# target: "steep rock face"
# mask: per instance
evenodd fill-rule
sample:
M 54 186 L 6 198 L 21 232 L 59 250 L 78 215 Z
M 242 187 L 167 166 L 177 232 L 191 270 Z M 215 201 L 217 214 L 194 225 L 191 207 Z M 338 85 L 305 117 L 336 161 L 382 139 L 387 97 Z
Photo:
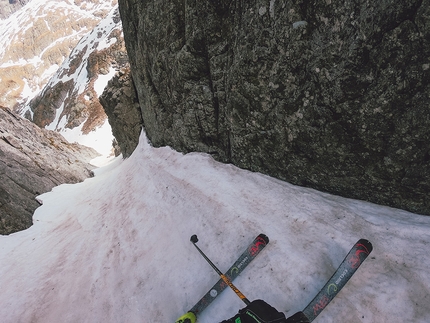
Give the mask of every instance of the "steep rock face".
M 28 228 L 32 223 L 32 214 L 39 205 L 34 197 L 50 190 L 55 186 L 64 183 L 77 183 L 92 175 L 93 166 L 89 164 L 90 160 L 98 155 L 93 149 L 76 144 L 70 144 L 57 132 L 42 129 L 8 109 L 0 107 L 0 234 L 8 234 Z
M 429 149 L 430 129 L 430 0 L 391 0 L 379 1 L 339 0 L 314 0 L 186 1 L 182 0 L 146 1 L 119 0 L 125 39 L 147 134 L 155 146 L 168 145 L 185 152 L 197 150 L 211 153 L 219 160 L 271 175 L 290 182 L 345 196 L 406 209 L 417 213 L 430 214 L 430 154 Z
M 140 109 L 136 91 L 131 75 L 129 67 L 123 69 L 111 79 L 99 99 L 108 117 L 108 120 L 111 126 L 113 134 L 117 141 L 124 158 L 129 157 L 137 146 L 140 133 L 142 129 L 142 121 Z

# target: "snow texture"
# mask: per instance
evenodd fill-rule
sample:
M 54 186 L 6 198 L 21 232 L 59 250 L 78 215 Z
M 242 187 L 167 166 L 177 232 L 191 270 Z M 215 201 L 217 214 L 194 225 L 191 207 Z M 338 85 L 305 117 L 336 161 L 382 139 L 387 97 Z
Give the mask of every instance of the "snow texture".
M 0 236 L 0 316 L 5 323 L 28 322 L 172 322 L 193 306 L 219 277 L 195 249 L 189 239 L 194 233 L 199 236 L 199 246 L 221 270 L 226 270 L 260 232 L 269 235 L 270 243 L 234 282 L 249 300 L 261 298 L 289 315 L 303 309 L 333 273 L 358 238 L 367 238 L 373 243 L 374 251 L 340 293 L 314 322 L 385 323 L 430 322 L 430 283 L 429 266 L 430 218 L 395 209 L 343 198 L 300 187 L 263 175 L 216 162 L 208 155 L 200 153 L 180 154 L 167 147 L 152 148 L 143 133 L 136 151 L 127 160 L 117 159 L 107 166 L 97 169 L 95 177 L 78 184 L 64 184 L 38 197 L 44 204 L 35 211 L 32 228 L 7 236 Z M 230 290 L 225 290 L 199 318 L 199 323 L 214 323 L 232 316 L 245 304 Z

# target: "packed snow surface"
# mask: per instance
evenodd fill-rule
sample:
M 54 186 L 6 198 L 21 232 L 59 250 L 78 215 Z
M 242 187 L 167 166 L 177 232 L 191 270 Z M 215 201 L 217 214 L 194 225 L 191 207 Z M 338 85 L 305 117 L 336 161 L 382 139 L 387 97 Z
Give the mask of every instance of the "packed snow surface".
M 7 236 L 0 236 L 0 316 L 3 323 L 30 322 L 108 322 L 171 323 L 194 305 L 218 279 L 217 275 L 196 250 L 190 241 L 191 235 L 198 234 L 198 245 L 221 270 L 226 270 L 260 232 L 269 236 L 270 243 L 233 283 L 250 299 L 262 298 L 289 316 L 305 307 L 333 273 L 354 243 L 360 238 L 370 239 L 375 249 L 343 289 L 314 322 L 383 323 L 430 322 L 430 256 L 430 218 L 395 209 L 343 198 L 300 187 L 263 175 L 216 162 L 208 155 L 200 153 L 181 154 L 169 148 L 152 148 L 142 133 L 139 146 L 129 159 L 117 159 L 107 166 L 97 169 L 95 177 L 78 184 L 57 186 L 53 191 L 39 196 L 44 203 L 34 214 L 34 225 L 27 230 Z M 199 323 L 215 323 L 234 315 L 245 304 L 230 290 L 225 290 L 198 319 Z

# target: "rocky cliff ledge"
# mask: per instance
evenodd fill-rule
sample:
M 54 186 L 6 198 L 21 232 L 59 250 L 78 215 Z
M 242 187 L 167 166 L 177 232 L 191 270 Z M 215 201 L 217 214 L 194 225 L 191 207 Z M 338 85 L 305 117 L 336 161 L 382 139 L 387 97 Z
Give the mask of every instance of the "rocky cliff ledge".
M 33 123 L 15 114 L 8 109 L 0 107 L 0 234 L 8 234 L 25 229 L 32 225 L 32 216 L 34 211 L 39 205 L 35 198 L 38 195 L 51 190 L 55 186 L 64 183 L 74 183 L 82 181 L 92 175 L 93 166 L 89 164 L 90 160 L 99 154 L 93 149 L 76 144 L 70 144 L 58 133 L 40 128 Z
M 396 0 L 376 1 L 342 0 L 253 0 L 147 1 L 119 0 L 125 40 L 146 131 L 154 146 L 169 145 L 180 151 L 201 151 L 213 154 L 218 160 L 263 173 L 297 184 L 340 195 L 392 206 L 424 214 L 430 214 L 430 148 L 430 0 Z
M 116 6 L 93 30 L 82 38 L 62 65 L 54 74 L 41 92 L 31 100 L 29 105 L 32 115 L 29 110 L 25 116 L 41 127 L 47 127 L 51 129 L 61 131 L 65 129 L 73 129 L 82 125 L 82 133 L 87 134 L 101 126 L 105 123 L 106 115 L 99 101 L 99 97 L 108 81 L 115 73 L 128 64 L 127 56 L 122 34 L 122 27 L 118 10 Z
M 138 139 L 142 129 L 142 119 L 136 91 L 131 75 L 129 67 L 127 66 L 119 71 L 108 83 L 103 93 L 99 98 L 99 100 L 107 115 L 113 134 L 117 141 L 121 152 L 124 158 L 129 157 L 135 149 L 138 144 Z

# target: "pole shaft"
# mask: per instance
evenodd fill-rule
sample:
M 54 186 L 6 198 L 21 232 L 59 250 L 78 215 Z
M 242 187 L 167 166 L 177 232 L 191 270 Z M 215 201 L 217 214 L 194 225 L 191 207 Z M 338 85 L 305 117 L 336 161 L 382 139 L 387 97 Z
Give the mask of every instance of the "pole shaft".
M 250 305 L 250 301 L 241 293 L 225 275 L 221 272 L 203 252 L 193 241 L 193 244 L 204 258 L 218 274 L 225 283 L 231 288 L 246 305 Z

